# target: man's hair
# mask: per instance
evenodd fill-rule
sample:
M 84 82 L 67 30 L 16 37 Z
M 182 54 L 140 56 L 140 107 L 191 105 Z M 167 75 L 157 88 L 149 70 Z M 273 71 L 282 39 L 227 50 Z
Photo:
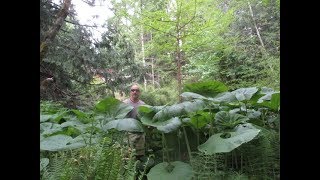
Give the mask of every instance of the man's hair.
M 138 86 L 140 89 L 140 85 L 137 83 L 136 82 L 132 83 L 133 84 L 129 87 L 135 86 Z

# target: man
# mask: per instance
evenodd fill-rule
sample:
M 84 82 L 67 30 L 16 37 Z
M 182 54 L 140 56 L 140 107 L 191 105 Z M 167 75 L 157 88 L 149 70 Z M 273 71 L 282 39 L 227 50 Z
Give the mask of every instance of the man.
M 132 85 L 130 89 L 130 96 L 129 98 L 124 100 L 123 102 L 132 106 L 133 106 L 133 109 L 127 114 L 127 118 L 132 118 L 137 119 L 137 108 L 141 105 L 145 104 L 144 102 L 139 99 L 140 95 L 140 90 L 139 86 L 135 84 L 136 85 Z M 145 135 L 146 134 L 137 132 L 131 133 L 129 131 L 129 145 L 135 149 L 136 149 L 136 156 L 138 159 L 145 155 Z
M 130 98 L 124 100 L 123 102 L 130 105 L 134 107 L 133 110 L 129 112 L 127 116 L 128 118 L 132 118 L 137 119 L 137 108 L 141 105 L 145 104 L 144 102 L 139 99 L 140 95 L 140 90 L 139 86 L 135 84 L 136 85 L 131 86 L 130 91 Z

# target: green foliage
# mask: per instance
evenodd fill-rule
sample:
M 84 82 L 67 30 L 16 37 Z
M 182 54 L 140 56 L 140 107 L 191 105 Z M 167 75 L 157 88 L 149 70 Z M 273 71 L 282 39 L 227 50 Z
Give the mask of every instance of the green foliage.
M 41 158 L 40 161 L 40 171 L 41 171 L 46 168 L 46 167 L 49 163 L 49 159 L 47 158 Z
M 45 138 L 41 140 L 40 145 L 40 150 L 56 151 L 60 151 L 65 150 L 76 149 L 85 146 L 85 143 L 66 135 L 64 135 L 58 134 L 60 135 L 56 135 Z
M 229 152 L 233 150 L 241 145 L 250 141 L 255 137 L 257 136 L 260 131 L 259 129 L 248 129 L 250 130 L 243 131 L 229 132 L 226 134 L 230 135 L 226 138 L 223 136 L 225 133 L 218 133 L 212 136 L 203 144 L 202 144 L 198 147 L 199 151 L 203 152 L 207 154 L 211 155 L 215 153 L 222 153 Z
M 156 127 L 158 131 L 165 133 L 168 140 L 165 147 L 166 151 L 162 150 L 163 153 L 167 151 L 172 155 L 163 159 L 168 160 L 181 160 L 181 154 L 188 152 L 190 160 L 190 164 L 194 169 L 194 178 L 210 178 L 214 177 L 218 179 L 248 179 L 256 177 L 266 178 L 272 176 L 276 178 L 276 174 L 272 175 L 272 172 L 279 172 L 278 159 L 279 151 L 270 149 L 271 142 L 264 137 L 266 132 L 272 132 L 272 143 L 279 143 L 275 138 L 278 134 L 279 111 L 275 111 L 274 107 L 278 108 L 280 104 L 278 100 L 280 92 L 266 87 L 261 88 L 255 87 L 239 88 L 232 91 L 222 92 L 211 98 L 207 98 L 196 93 L 192 92 L 186 92 L 181 94 L 184 101 L 181 103 L 159 108 L 151 106 L 143 106 L 139 108 L 142 124 L 149 126 Z M 269 156 L 272 158 L 262 158 L 261 154 L 257 154 L 248 158 L 248 153 L 257 149 L 250 145 L 258 142 L 262 142 L 259 145 L 266 147 L 264 156 Z M 259 159 L 267 163 L 262 166 L 257 165 L 254 170 L 250 168 L 252 160 L 259 162 Z M 196 101 L 202 102 L 202 105 L 196 104 L 196 109 L 190 104 Z M 171 120 L 178 120 L 183 124 L 175 126 Z M 189 130 L 182 134 L 179 126 Z M 190 154 L 194 154 L 198 152 L 203 152 L 194 156 Z M 197 162 L 204 159 L 208 160 L 205 162 Z M 182 149 L 189 146 L 186 151 Z M 191 105 L 186 108 L 186 103 Z M 196 149 L 192 147 L 196 144 Z M 274 146 L 279 148 L 279 144 Z M 246 149 L 250 146 L 251 150 Z M 184 140 L 187 142 L 180 142 Z
M 229 172 L 221 170 L 225 169 L 225 161 L 224 154 L 220 153 L 211 155 L 207 155 L 203 153 L 198 151 L 199 152 L 193 152 L 192 154 L 192 158 L 190 159 L 190 163 L 192 167 L 194 173 L 195 179 L 214 179 L 212 178 L 219 179 L 224 179 L 226 174 Z
M 192 168 L 189 164 L 178 161 L 174 161 L 176 162 L 167 163 L 167 162 L 160 163 L 153 167 L 147 175 L 148 179 L 153 180 L 159 180 L 163 179 L 172 180 L 185 180 L 192 179 L 193 174 L 192 169 Z
M 200 82 L 185 84 L 183 91 L 186 92 L 192 92 L 205 96 L 209 97 L 213 97 L 220 93 L 227 91 L 228 91 L 228 87 L 222 83 L 218 81 L 202 81 Z
M 199 111 L 197 112 L 193 115 L 191 115 L 190 123 L 196 128 L 198 129 L 202 128 L 208 124 L 209 124 L 211 120 L 212 120 L 210 116 L 211 114 L 208 112 L 203 111 Z
M 217 124 L 220 128 L 228 130 L 235 128 L 238 124 L 243 123 L 249 120 L 249 118 L 240 114 L 235 113 L 231 113 L 223 111 L 219 111 L 215 116 L 215 124 Z
M 116 143 L 110 143 L 111 141 L 106 138 L 94 146 L 81 148 L 73 151 L 63 152 L 57 152 L 50 157 L 50 162 L 42 174 L 42 180 L 49 179 L 79 179 L 83 180 L 88 179 L 117 179 L 120 175 L 121 166 L 123 162 L 123 156 L 121 147 Z
M 199 110 L 203 108 L 205 106 L 205 102 L 199 99 L 196 99 L 192 101 L 185 101 L 181 103 L 175 104 L 170 106 L 166 106 L 154 115 L 152 120 L 155 121 L 164 121 L 169 119 L 172 117 L 176 117 L 184 115 L 188 113 L 194 112 Z
M 54 114 L 58 112 L 66 110 L 61 103 L 52 101 L 47 101 L 43 100 L 45 101 L 40 101 L 40 109 L 41 113 L 50 114 Z
M 249 175 L 259 177 L 265 179 L 279 179 L 280 169 L 279 165 L 280 159 L 280 141 L 279 134 L 273 131 L 267 130 L 269 129 L 264 129 L 260 128 L 261 130 L 259 134 L 259 138 L 252 141 L 243 146 L 241 146 L 239 150 L 245 160 L 244 164 L 247 164 L 243 168 Z
M 107 88 L 114 92 L 117 90 L 121 91 L 125 91 L 127 87 L 133 82 L 141 82 L 143 77 L 144 72 L 144 68 L 141 63 L 135 61 L 135 50 L 131 40 L 126 31 L 122 29 L 121 25 L 117 19 L 117 17 L 113 17 L 108 20 L 107 30 L 102 35 L 102 41 L 95 43 L 95 47 L 97 48 L 98 52 L 98 57 L 101 61 L 100 66 L 101 66 L 97 72 L 105 78 L 106 82 Z
M 232 24 L 229 32 L 224 35 L 225 39 L 224 43 L 228 45 L 217 54 L 220 59 L 218 72 L 219 74 L 219 80 L 225 82 L 230 88 L 235 89 L 242 87 L 255 86 L 266 86 L 279 89 L 280 65 L 279 61 L 280 43 L 279 28 L 280 23 L 279 18 L 280 18 L 279 9 L 274 1 L 270 1 L 267 6 L 259 0 L 249 1 L 253 12 L 253 17 L 249 10 L 248 3 L 244 1 L 230 5 L 236 7 L 235 20 Z M 263 48 L 258 36 L 255 24 L 256 24 L 260 34 L 260 36 L 264 44 Z
M 113 129 L 113 128 L 118 130 L 119 131 L 137 132 L 144 132 L 142 125 L 138 120 L 131 118 L 127 118 L 123 119 L 119 119 L 110 121 L 102 128 L 105 130 Z
M 153 106 L 159 106 L 169 104 L 173 104 L 178 101 L 177 100 L 178 95 L 177 91 L 173 88 L 169 86 L 165 87 L 153 89 L 150 86 L 147 91 L 143 91 L 140 98 L 147 104 Z
M 149 126 L 155 127 L 160 131 L 164 133 L 168 133 L 177 130 L 181 125 L 182 124 L 180 119 L 178 117 L 174 117 L 165 121 L 160 121 L 156 122 L 150 121 L 150 120 L 146 118 L 142 118 L 141 120 L 142 124 Z
M 267 107 L 274 111 L 276 111 L 276 112 L 280 110 L 280 93 L 274 93 L 274 95 L 273 93 L 270 101 L 265 101 L 260 104 L 262 106 Z
M 103 150 L 102 148 L 100 152 L 99 150 L 99 156 L 96 156 L 95 169 L 96 169 L 95 174 L 95 179 L 103 180 L 108 179 L 117 179 L 119 176 L 122 161 L 122 157 L 121 152 L 119 146 L 115 144 L 111 146 L 106 145 L 102 144 Z
M 123 164 L 122 172 L 123 171 L 120 175 L 121 179 L 134 180 L 135 180 L 137 172 L 137 166 L 138 162 L 135 157 L 134 154 L 135 156 L 134 152 L 128 152 L 128 153 L 127 157 L 128 155 L 127 162 L 126 160 Z

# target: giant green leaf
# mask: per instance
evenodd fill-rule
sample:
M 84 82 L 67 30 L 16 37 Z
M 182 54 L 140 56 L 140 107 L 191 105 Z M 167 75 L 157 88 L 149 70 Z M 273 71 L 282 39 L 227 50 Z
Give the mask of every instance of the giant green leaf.
M 65 150 L 76 149 L 85 146 L 85 143 L 77 141 L 74 142 L 74 140 L 72 137 L 65 135 L 60 134 L 52 136 L 43 139 L 40 142 L 40 150 L 55 151 L 60 151 Z
M 225 134 L 226 133 L 221 133 L 215 134 L 208 139 L 205 143 L 198 146 L 198 150 L 208 155 L 211 155 L 215 153 L 220 153 L 229 152 L 240 146 L 242 144 L 250 141 L 255 137 L 257 136 L 260 131 L 259 129 L 250 129 L 243 131 L 231 132 L 227 133 L 231 136 L 228 138 L 222 138 L 221 136 Z
M 179 96 L 181 96 L 183 101 L 187 101 L 195 99 L 207 99 L 207 98 L 199 94 L 191 92 L 184 92 Z
M 198 82 L 186 84 L 183 89 L 184 92 L 192 92 L 205 96 L 209 97 L 213 97 L 222 92 L 228 91 L 228 87 L 224 84 L 222 82 L 216 81 L 204 81 L 202 82 Z
M 182 123 L 181 122 L 179 118 L 177 117 L 176 117 L 169 119 L 169 120 L 156 123 L 156 126 L 158 130 L 162 132 L 167 133 L 171 132 L 179 128 Z
M 89 115 L 86 113 L 79 110 L 72 109 L 71 112 L 73 112 L 77 117 L 77 119 L 83 123 L 89 123 L 90 121 Z
M 111 112 L 115 110 L 116 108 L 117 110 L 118 105 L 121 104 L 121 100 L 120 102 L 119 100 L 112 97 L 107 97 L 100 101 L 95 105 L 95 110 L 98 112 Z
M 253 95 L 258 91 L 258 88 L 254 87 L 249 87 L 251 88 L 240 88 L 231 92 L 233 94 L 234 94 L 238 101 L 250 100 Z
M 259 98 L 257 102 L 260 103 L 261 103 L 266 100 L 271 100 L 272 94 L 279 93 L 279 91 L 274 91 L 272 88 L 262 87 L 260 93 L 261 94 L 263 94 L 263 96 Z
M 133 107 L 120 101 L 119 100 L 112 97 L 108 97 L 98 102 L 100 103 L 97 103 L 95 107 L 96 107 L 95 111 L 99 113 L 105 114 L 107 116 L 104 118 L 120 119 L 125 118 L 128 113 L 133 109 Z
M 150 171 L 147 175 L 148 180 L 191 180 L 193 176 L 193 172 L 192 168 L 189 164 L 179 161 L 175 161 L 170 163 L 170 167 L 168 162 L 165 162 L 157 164 L 157 165 L 150 169 Z
M 141 120 L 142 124 L 149 126 L 151 126 L 155 127 L 160 131 L 166 133 L 172 132 L 173 131 L 179 128 L 182 123 L 178 117 L 174 117 L 168 120 L 164 121 L 155 122 L 150 119 L 146 117 L 142 117 Z
M 44 122 L 47 121 L 53 117 L 53 115 L 46 115 L 40 114 L 40 122 Z
M 49 163 L 49 159 L 47 158 L 41 158 L 40 161 L 40 171 L 42 171 Z
M 82 132 L 85 132 L 86 128 L 92 125 L 90 124 L 84 124 L 77 120 L 70 120 L 72 121 L 68 121 L 61 124 L 61 127 L 64 128 L 69 127 L 73 127 L 77 129 Z
M 165 121 L 172 118 L 173 117 L 177 117 L 183 115 L 200 110 L 204 108 L 205 104 L 203 101 L 204 100 L 196 99 L 192 101 L 186 101 L 181 103 L 168 106 L 165 107 L 155 114 L 152 120 L 156 122 L 157 121 Z
M 104 125 L 103 130 L 107 130 L 106 131 L 110 129 L 116 129 L 120 131 L 138 132 L 144 132 L 141 122 L 138 121 L 138 120 L 131 118 L 126 118 L 124 119 L 119 119 L 110 121 L 106 124 Z
M 211 118 L 210 119 L 210 114 L 209 112 L 199 111 L 201 112 L 197 112 L 195 115 L 191 116 L 190 121 L 190 122 L 194 127 L 198 129 L 203 127 L 210 122 Z
M 280 93 L 274 93 L 274 95 L 273 93 L 270 101 L 264 101 L 261 103 L 259 105 L 270 108 L 271 109 L 274 111 L 277 111 L 275 112 L 279 111 L 280 107 Z
M 62 131 L 62 128 L 60 124 L 53 123 L 47 122 L 43 122 L 45 123 L 41 123 L 40 126 L 40 134 L 44 136 L 46 136 L 57 132 Z
M 129 104 L 121 103 L 116 110 L 115 114 L 115 118 L 119 119 L 124 118 L 125 118 L 128 113 L 133 109 L 133 106 L 127 105 Z
M 220 103 L 226 103 L 233 102 L 237 100 L 236 96 L 233 93 L 229 92 L 222 92 L 224 93 L 219 93 L 218 95 L 213 98 L 212 97 L 212 101 Z
M 156 113 L 156 111 L 151 107 L 153 106 L 146 105 L 143 105 L 139 106 L 137 110 L 138 114 L 138 116 L 141 120 L 142 117 L 146 117 L 150 119 L 154 118 L 153 117 Z
M 69 112 L 70 111 L 66 110 L 62 112 L 59 112 L 53 115 L 50 119 L 51 121 L 56 123 L 60 123 L 61 119 L 63 119 Z
M 156 123 L 158 122 L 153 122 L 152 119 L 146 116 L 144 116 L 140 118 L 140 120 L 143 125 L 156 127 Z
M 255 129 L 253 130 L 261 129 L 261 127 L 257 126 L 258 128 L 254 127 L 257 125 L 253 125 L 252 123 L 243 123 L 245 124 L 240 124 L 234 128 L 235 132 L 241 133 L 246 131 L 250 129 Z
M 256 109 L 245 109 L 241 107 L 242 108 L 236 108 L 229 111 L 230 114 L 232 114 L 242 111 L 246 111 L 246 116 L 251 119 L 255 119 L 260 117 L 261 116 L 261 112 L 259 111 L 254 110 Z
M 230 113 L 225 111 L 221 111 L 217 113 L 216 112 L 215 119 L 216 124 L 217 124 L 226 128 L 233 128 L 237 125 L 241 123 L 243 123 L 249 120 L 249 118 L 240 114 L 234 113 Z

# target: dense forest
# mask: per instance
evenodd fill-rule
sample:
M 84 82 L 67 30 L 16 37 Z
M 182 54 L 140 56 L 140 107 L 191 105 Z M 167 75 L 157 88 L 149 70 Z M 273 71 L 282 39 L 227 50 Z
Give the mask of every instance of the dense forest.
M 114 15 L 105 21 L 100 39 L 93 38 L 93 32 L 97 30 L 97 26 L 80 23 L 72 0 L 40 0 L 40 171 L 41 179 L 200 179 L 280 179 L 280 6 L 280 0 L 109 0 L 110 6 L 106 11 L 111 11 Z M 139 121 L 124 117 L 132 109 L 121 102 L 128 97 L 131 83 L 138 83 L 142 88 L 141 99 L 148 104 L 139 108 Z M 123 140 L 129 132 L 146 132 L 146 145 L 147 153 L 143 160 L 135 160 L 135 151 L 126 146 Z M 106 0 L 82 0 L 90 8 Z

